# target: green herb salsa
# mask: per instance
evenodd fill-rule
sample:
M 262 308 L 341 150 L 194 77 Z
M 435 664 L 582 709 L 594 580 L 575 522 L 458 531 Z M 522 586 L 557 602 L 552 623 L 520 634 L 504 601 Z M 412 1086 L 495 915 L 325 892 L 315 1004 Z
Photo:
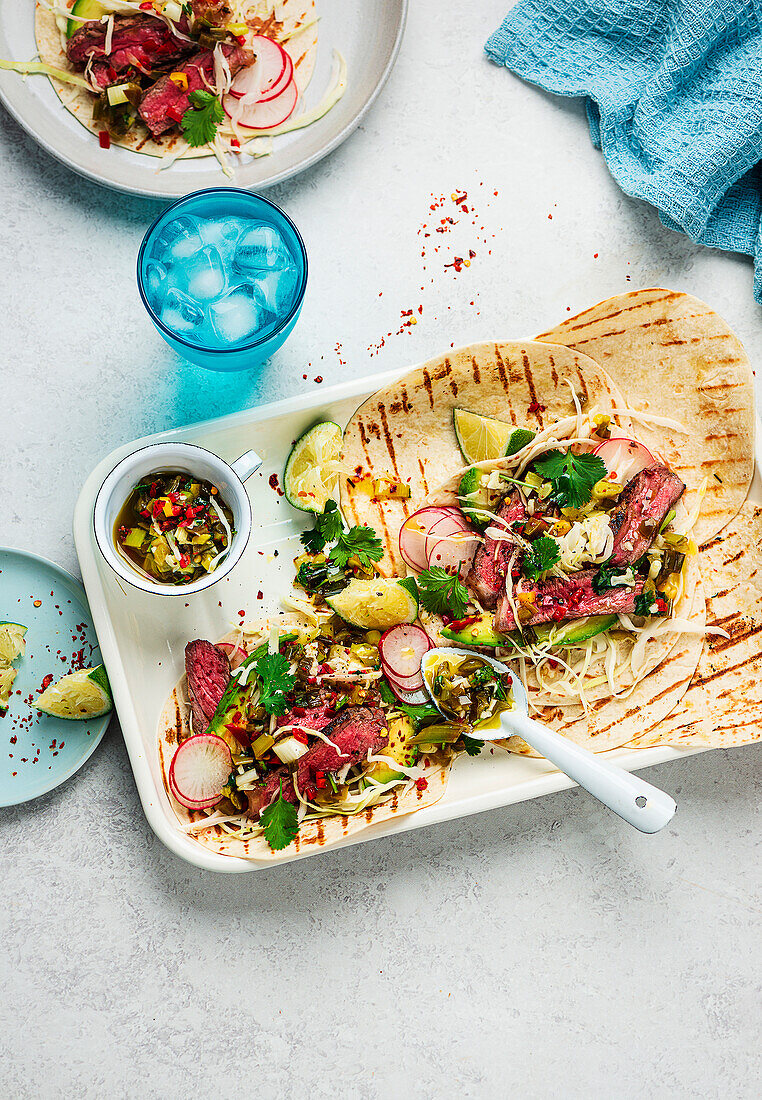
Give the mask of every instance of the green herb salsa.
M 173 585 L 188 584 L 214 571 L 229 550 L 234 531 L 232 513 L 215 486 L 182 471 L 156 471 L 141 479 L 131 491 L 116 520 L 114 531 L 114 541 L 123 554 L 141 571 L 157 581 Z

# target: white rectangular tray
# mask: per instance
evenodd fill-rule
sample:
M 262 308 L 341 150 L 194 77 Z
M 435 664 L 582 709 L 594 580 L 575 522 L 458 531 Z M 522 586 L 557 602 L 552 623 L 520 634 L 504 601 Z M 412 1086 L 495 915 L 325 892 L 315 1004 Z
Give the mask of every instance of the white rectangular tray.
M 239 872 L 272 866 L 217 854 L 204 849 L 180 829 L 164 790 L 156 744 L 158 713 L 182 672 L 186 642 L 199 636 L 215 640 L 227 632 L 244 609 L 249 620 L 280 609 L 279 597 L 291 587 L 294 556 L 300 551 L 299 533 L 311 523 L 270 487 L 269 477 L 276 473 L 280 483 L 286 459 L 294 440 L 315 421 L 328 418 L 344 426 L 360 402 L 403 372 L 394 371 L 141 439 L 118 448 L 95 468 L 82 489 L 74 514 L 74 538 L 95 627 L 139 793 L 149 823 L 168 848 L 192 864 L 214 871 Z M 229 461 L 252 447 L 264 458 L 262 469 L 246 482 L 254 514 L 254 530 L 245 554 L 229 577 L 190 598 L 149 595 L 121 584 L 102 559 L 93 538 L 92 517 L 95 498 L 102 481 L 117 462 L 140 446 L 169 439 L 201 444 Z M 455 764 L 446 794 L 437 804 L 400 819 L 377 824 L 341 843 L 354 844 L 536 797 L 573 786 L 573 781 L 542 760 L 513 756 L 496 749 L 477 758 L 459 758 Z M 618 750 L 611 755 L 626 769 L 633 770 L 703 750 L 682 750 L 663 746 L 639 751 Z

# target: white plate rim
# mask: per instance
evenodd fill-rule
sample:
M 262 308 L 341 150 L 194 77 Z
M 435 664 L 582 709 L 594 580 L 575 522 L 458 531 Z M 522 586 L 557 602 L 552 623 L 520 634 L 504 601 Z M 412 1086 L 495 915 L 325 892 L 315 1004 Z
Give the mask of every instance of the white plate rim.
M 14 81 L 21 79 L 13 72 L 0 72 L 0 102 L 14 119 L 31 138 L 52 157 L 80 176 L 117 192 L 162 200 L 177 199 L 198 188 L 183 186 L 180 181 L 176 189 L 155 189 L 148 186 L 131 185 L 88 168 L 68 154 L 65 147 L 59 147 L 43 138 L 28 119 L 13 93 Z M 320 148 L 304 159 L 249 184 L 231 182 L 230 186 L 242 186 L 247 189 L 266 190 L 309 169 L 340 146 L 360 124 L 385 86 L 398 57 L 404 34 L 409 8 L 409 0 L 397 0 L 399 9 L 394 38 L 388 57 L 375 85 L 368 92 L 361 106 L 344 127 Z M 209 187 L 219 183 L 220 173 L 215 169 L 209 176 L 208 182 L 199 183 L 198 187 Z M 155 158 L 144 157 L 146 163 L 156 165 Z M 61 110 L 65 110 L 62 104 L 58 104 Z

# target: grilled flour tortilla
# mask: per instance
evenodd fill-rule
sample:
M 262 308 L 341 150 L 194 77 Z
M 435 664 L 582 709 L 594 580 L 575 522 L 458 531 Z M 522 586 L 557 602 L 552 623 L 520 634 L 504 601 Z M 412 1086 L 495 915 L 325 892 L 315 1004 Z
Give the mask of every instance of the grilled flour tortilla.
M 569 382 L 586 410 L 594 407 L 620 421 L 619 435 L 643 435 L 631 429 L 623 396 L 604 370 L 584 354 L 563 347 L 528 342 L 474 345 L 457 350 L 410 373 L 367 400 L 353 416 L 344 435 L 343 464 L 350 474 L 342 488 L 342 503 L 348 522 L 373 526 L 382 538 L 387 553 L 379 565 L 385 575 L 404 575 L 408 572 L 398 550 L 399 530 L 406 517 L 431 500 L 432 491 L 464 466 L 452 423 L 452 408 L 462 407 L 524 427 L 543 429 L 575 413 Z M 639 683 L 627 663 L 638 637 L 624 631 L 608 632 L 621 670 L 613 689 L 593 669 L 582 680 L 588 710 L 579 703 L 543 707 L 537 717 L 579 744 L 597 751 L 619 747 L 643 728 L 643 715 L 651 726 L 670 712 L 687 688 L 703 647 L 704 603 L 696 555 L 688 558 L 684 588 L 674 608 L 674 617 L 686 623 L 685 633 L 667 629 L 648 640 L 638 654 Z M 386 474 L 411 485 L 409 501 L 374 500 L 352 479 Z M 424 616 L 427 631 L 438 645 L 454 644 L 439 634 L 436 616 Z M 527 662 L 526 682 L 531 696 L 537 685 L 534 671 Z M 512 738 L 507 747 L 520 752 L 530 751 L 521 738 Z M 665 448 L 657 445 L 651 432 L 650 445 L 663 456 Z M 682 500 L 676 507 L 683 519 L 688 511 Z
M 701 544 L 712 538 L 735 516 L 748 493 L 754 466 L 754 398 L 751 366 L 742 345 L 721 317 L 702 302 L 689 295 L 660 288 L 651 288 L 613 297 L 565 321 L 536 339 L 572 348 L 595 360 L 611 377 L 632 408 L 675 419 L 685 425 L 686 432 L 635 421 L 636 434 L 648 447 L 654 447 L 686 484 L 685 502 L 692 509 L 705 478 L 708 484 L 693 537 Z
M 246 22 L 254 33 L 261 33 L 278 41 L 289 54 L 294 62 L 295 78 L 301 96 L 312 78 L 316 62 L 318 30 L 316 18 L 315 0 L 284 0 L 275 5 L 267 0 L 229 0 L 234 22 Z M 189 159 L 214 155 L 208 147 L 191 148 L 177 128 L 155 140 L 143 123 L 139 122 L 122 138 L 112 138 L 111 143 L 147 155 L 163 157 L 173 154 Z M 66 71 L 77 72 L 66 56 L 66 39 L 59 26 L 54 13 L 38 3 L 35 12 L 35 33 L 40 58 L 44 63 Z M 74 87 L 51 78 L 51 82 L 62 103 L 83 125 L 96 134 L 103 129 L 102 123 L 94 121 L 93 114 L 96 96 L 85 89 Z M 62 0 L 70 9 L 74 0 Z M 256 137 L 258 132 L 251 130 L 251 136 Z
M 685 747 L 733 747 L 762 739 L 762 507 L 747 501 L 720 534 L 702 547 L 699 556 L 706 594 L 707 624 L 725 631 L 730 637 L 710 634 L 706 639 L 699 663 L 679 704 L 660 725 L 645 732 L 629 743 L 628 747 L 643 748 L 662 743 Z
M 426 774 L 427 788 L 420 791 L 414 784 L 406 791 L 393 792 L 389 798 L 355 815 L 331 816 L 312 821 L 303 821 L 297 836 L 288 847 L 280 851 L 272 851 L 263 835 L 244 840 L 228 835 L 220 826 L 188 832 L 202 846 L 220 854 L 239 857 L 258 862 L 273 863 L 287 861 L 340 844 L 360 832 L 381 822 L 400 817 L 438 802 L 446 791 L 451 765 L 431 761 Z M 178 744 L 191 735 L 191 705 L 188 697 L 187 680 L 184 675 L 171 693 L 160 715 L 158 726 L 158 754 L 167 798 L 182 827 L 204 819 L 211 811 L 191 811 L 176 801 L 169 790 L 169 769 Z M 246 635 L 246 646 L 249 652 L 268 638 L 270 621 L 261 623 L 261 633 Z M 274 621 L 282 629 L 305 627 L 305 621 L 294 615 L 278 616 Z M 231 634 L 219 640 L 241 645 L 240 634 Z
M 349 523 L 372 526 L 384 542 L 386 554 L 377 565 L 382 575 L 405 575 L 407 571 L 399 550 L 399 531 L 406 518 L 429 501 L 432 492 L 465 465 L 452 425 L 452 409 L 460 407 L 537 431 L 575 412 L 571 388 L 586 407 L 596 406 L 605 414 L 624 400 L 606 373 L 587 357 L 566 348 L 549 348 L 542 343 L 530 342 L 482 343 L 459 348 L 418 368 L 373 395 L 357 410 L 344 431 L 343 463 L 354 478 L 386 474 L 410 485 L 411 495 L 407 501 L 373 500 L 364 489 L 347 478 L 342 486 L 342 507 Z

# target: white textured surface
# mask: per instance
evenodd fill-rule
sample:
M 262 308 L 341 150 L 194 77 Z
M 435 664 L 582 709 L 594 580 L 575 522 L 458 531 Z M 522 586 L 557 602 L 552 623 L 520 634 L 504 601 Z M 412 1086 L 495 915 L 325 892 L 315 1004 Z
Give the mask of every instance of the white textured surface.
M 637 835 L 577 790 L 260 874 L 235 879 L 196 872 L 164 851 L 144 822 L 117 728 L 80 774 L 59 792 L 0 817 L 0 864 L 5 898 L 0 917 L 0 1082 L 4 1096 L 23 1097 L 319 1096 L 752 1097 L 759 1087 L 759 885 L 757 856 L 760 748 L 714 753 L 661 766 L 646 774 L 675 795 L 680 809 L 672 826 L 652 839 Z M 160 205 L 111 194 L 75 177 L 39 151 L 3 114 L 0 132 L 0 183 L 3 195 L 3 543 L 34 549 L 76 572 L 69 520 L 80 486 L 97 459 L 129 438 L 311 388 L 318 373 L 328 381 L 406 365 L 471 339 L 528 334 L 611 293 L 659 282 L 710 300 L 731 322 L 756 361 L 762 338 L 748 260 L 703 250 L 662 228 L 652 210 L 620 194 L 588 140 L 581 105 L 559 103 L 485 62 L 480 47 L 504 11 L 500 0 L 483 2 L 464 24 L 453 5 L 416 0 L 399 63 L 376 108 L 349 142 L 309 174 L 271 193 L 300 225 L 310 254 L 311 279 L 303 317 L 286 347 L 259 375 L 222 378 L 180 364 L 155 334 L 139 305 L 132 271 L 139 240 Z M 461 226 L 426 243 L 445 245 L 422 279 L 418 225 L 429 219 L 430 192 L 449 194 L 466 187 L 491 238 L 485 247 Z M 400 324 L 400 310 L 425 305 L 419 324 L 371 357 L 366 349 Z M 458 277 L 443 269 L 452 241 L 478 255 Z

